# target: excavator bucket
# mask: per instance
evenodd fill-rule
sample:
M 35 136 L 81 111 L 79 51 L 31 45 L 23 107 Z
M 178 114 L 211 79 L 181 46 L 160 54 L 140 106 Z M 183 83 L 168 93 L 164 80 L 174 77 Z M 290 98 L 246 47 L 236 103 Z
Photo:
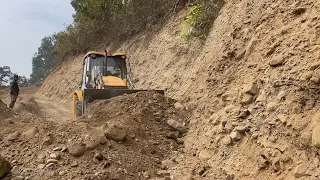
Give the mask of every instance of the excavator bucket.
M 163 95 L 164 95 L 164 90 L 140 90 L 122 89 L 85 89 L 84 92 L 84 98 L 88 100 L 88 102 L 91 102 L 95 100 L 104 99 L 109 99 L 118 96 L 126 94 L 131 94 L 143 91 L 150 91 L 159 93 Z

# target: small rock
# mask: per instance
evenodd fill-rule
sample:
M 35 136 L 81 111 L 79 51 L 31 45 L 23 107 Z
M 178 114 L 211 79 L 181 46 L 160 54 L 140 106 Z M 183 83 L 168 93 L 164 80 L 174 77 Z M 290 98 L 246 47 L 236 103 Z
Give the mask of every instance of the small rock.
M 287 122 L 287 117 L 283 114 L 279 114 L 278 116 L 277 114 L 277 119 L 280 121 L 284 124 L 288 123 Z
M 242 105 L 248 105 L 252 103 L 253 101 L 253 96 L 249 94 L 244 94 L 242 99 L 240 103 Z
M 233 140 L 231 141 L 236 141 L 241 140 L 243 136 L 242 133 L 241 133 L 238 131 L 233 131 L 232 133 L 231 131 L 230 138 Z
M 251 136 L 252 139 L 257 139 L 259 135 L 259 133 L 257 132 L 253 132 Z
M 60 151 L 64 148 L 61 147 L 57 147 L 52 150 L 54 151 Z
M 269 103 L 268 103 L 266 107 L 266 108 L 268 112 L 272 112 L 276 110 L 278 106 L 278 103 L 274 101 L 273 101 Z
M 86 150 L 86 146 L 82 144 L 74 144 L 68 147 L 68 149 L 69 154 L 70 154 L 75 157 L 79 157 L 83 155 L 84 154 Z
M 250 131 L 249 126 L 239 126 L 235 127 L 235 130 L 241 132 L 239 133 L 244 133 L 249 131 L 249 129 Z
M 32 128 L 27 131 L 23 133 L 22 134 L 22 138 L 23 136 L 26 140 L 30 140 L 36 136 L 36 134 L 40 131 L 35 127 Z
M 200 150 L 199 157 L 200 159 L 207 160 L 211 158 L 213 156 L 206 150 L 202 150 L 201 152 Z
M 313 75 L 313 71 L 308 71 L 304 73 L 303 73 L 300 78 L 300 80 L 305 81 L 311 79 Z
M 259 169 L 265 169 L 270 163 L 269 162 L 264 155 L 260 155 L 258 158 L 257 163 Z
M 222 139 L 222 143 L 225 145 L 231 145 L 232 144 L 232 140 L 230 136 L 226 136 Z
M 307 175 L 306 173 L 308 169 L 306 165 L 302 164 L 298 165 L 293 171 L 293 173 L 294 177 L 299 178 Z
M 263 102 L 267 100 L 267 93 L 264 91 L 262 91 L 256 99 L 256 102 Z
M 38 169 L 44 169 L 45 168 L 45 164 L 39 164 L 38 167 Z
M 98 140 L 98 142 L 102 145 L 104 145 L 108 143 L 109 142 L 107 138 L 105 136 L 101 136 Z
M 177 139 L 179 136 L 179 132 L 177 131 L 173 131 L 175 132 L 170 132 L 167 134 L 167 138 L 172 139 Z
M 177 102 L 174 104 L 175 109 L 180 110 L 180 111 L 184 109 L 184 107 L 181 103 Z
M 314 76 L 309 80 L 315 84 L 319 85 L 320 83 L 320 77 L 316 76 Z
M 286 163 L 290 161 L 291 160 L 292 160 L 290 156 L 287 155 L 283 155 L 280 160 L 281 162 Z
M 258 88 L 255 83 L 251 83 L 253 82 L 250 83 L 245 85 L 243 89 L 245 93 L 252 95 L 254 95 L 258 94 L 259 89 Z
M 184 140 L 181 138 L 177 138 L 177 144 L 181 144 L 180 145 L 184 144 Z
M 320 125 L 316 126 L 313 130 L 312 135 L 312 145 L 318 148 L 320 148 Z
M 51 153 L 49 157 L 52 159 L 60 160 L 61 159 L 61 155 L 52 153 L 52 155 Z
M 164 170 L 159 170 L 157 173 L 157 174 L 159 177 L 163 177 L 170 176 L 170 173 L 168 171 Z
M 182 134 L 187 132 L 187 128 L 181 123 L 175 120 L 171 119 L 170 118 L 167 122 L 167 124 L 175 130 L 179 131 L 181 134 L 182 132 Z
M 241 110 L 238 117 L 241 118 L 246 118 L 250 113 L 248 109 L 244 109 L 246 110 Z
M 70 166 L 71 167 L 78 167 L 78 163 L 77 162 L 73 162 Z
M 55 169 L 55 167 L 56 163 L 49 163 L 44 167 L 51 169 L 51 170 Z
M 14 141 L 18 139 L 20 135 L 20 133 L 19 132 L 15 132 L 13 133 L 8 135 L 6 139 L 8 141 Z
M 48 159 L 47 162 L 47 164 L 54 163 L 52 164 L 57 164 L 58 162 L 58 160 L 54 159 Z
M 11 164 L 5 159 L 1 156 L 0 157 L 0 179 L 4 177 L 11 172 Z
M 169 176 L 167 176 L 162 179 L 164 180 L 171 180 L 173 179 Z
M 319 68 L 320 66 L 320 62 L 316 62 L 310 66 L 310 70 L 313 71 Z
M 94 157 L 96 159 L 99 161 L 101 161 L 105 158 L 104 157 L 100 152 L 95 152 Z
M 62 170 L 61 172 L 60 170 L 58 174 L 61 176 L 63 176 L 67 173 L 66 172 Z
M 98 146 L 99 148 L 100 143 L 96 141 L 88 141 L 84 144 L 86 144 L 86 149 L 89 150 L 93 150 L 97 148 Z
M 285 98 L 287 93 L 285 92 L 287 91 L 280 91 L 278 95 L 277 94 L 277 99 L 280 100 L 284 99 Z
M 43 138 L 43 145 L 47 145 L 47 146 L 52 144 L 53 143 L 53 139 L 51 135 L 50 134 L 46 136 Z
M 162 168 L 163 169 L 167 169 L 171 168 L 175 166 L 175 163 L 171 160 L 166 160 L 162 161 L 161 169 Z
M 63 147 L 61 151 L 62 152 L 66 152 L 68 148 L 67 147 Z
M 109 127 L 111 128 L 107 128 L 104 132 L 107 138 L 111 140 L 118 141 L 116 142 L 121 142 L 125 140 L 126 138 L 126 134 L 127 134 L 125 130 L 115 127 Z
M 285 62 L 285 60 L 283 56 L 282 55 L 278 55 L 278 56 L 273 57 L 271 61 L 269 63 L 270 66 L 273 67 L 279 66 L 284 64 Z

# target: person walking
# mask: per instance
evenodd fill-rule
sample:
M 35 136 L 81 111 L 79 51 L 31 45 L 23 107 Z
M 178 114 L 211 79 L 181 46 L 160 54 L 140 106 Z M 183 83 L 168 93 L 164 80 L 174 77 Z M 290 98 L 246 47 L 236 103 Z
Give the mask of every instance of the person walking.
M 10 83 L 10 91 L 11 101 L 9 107 L 9 108 L 13 109 L 14 106 L 16 101 L 19 94 L 19 87 L 18 83 L 19 77 L 17 74 L 15 74 L 12 81 Z

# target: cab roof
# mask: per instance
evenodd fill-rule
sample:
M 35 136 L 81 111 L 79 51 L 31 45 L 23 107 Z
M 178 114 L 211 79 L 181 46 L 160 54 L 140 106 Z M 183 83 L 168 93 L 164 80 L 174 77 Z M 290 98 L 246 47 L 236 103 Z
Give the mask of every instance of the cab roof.
M 90 51 L 83 57 L 85 58 L 90 55 L 94 54 L 95 55 L 105 56 L 105 53 L 103 53 L 95 51 Z M 108 56 L 126 56 L 126 54 L 124 53 L 118 53 L 112 54 L 108 53 Z

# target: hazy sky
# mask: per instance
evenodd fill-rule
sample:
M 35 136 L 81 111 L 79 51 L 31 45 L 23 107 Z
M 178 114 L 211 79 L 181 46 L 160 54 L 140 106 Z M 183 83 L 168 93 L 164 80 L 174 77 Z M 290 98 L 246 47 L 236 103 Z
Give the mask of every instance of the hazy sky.
M 72 14 L 75 12 L 70 4 L 70 0 L 0 0 L 1 4 L 0 13 L 0 52 L 1 56 L 0 61 L 0 66 L 9 65 L 13 73 L 17 73 L 20 75 L 26 75 L 27 77 L 31 74 L 32 66 L 32 58 L 40 45 L 41 39 L 45 36 L 50 35 L 56 32 L 63 30 L 68 24 L 72 23 Z

